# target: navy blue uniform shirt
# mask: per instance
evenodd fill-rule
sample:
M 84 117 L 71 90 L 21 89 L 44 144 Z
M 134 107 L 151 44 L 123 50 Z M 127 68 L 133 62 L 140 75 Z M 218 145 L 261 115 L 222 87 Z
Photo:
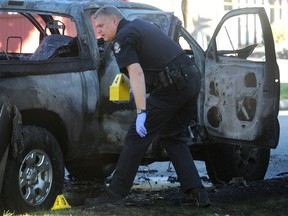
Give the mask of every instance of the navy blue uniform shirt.
M 132 21 L 129 21 L 125 19 L 122 19 L 119 24 L 116 36 L 114 40 L 113 47 L 113 51 L 117 61 L 119 67 L 121 71 L 127 74 L 126 67 L 134 63 L 140 63 L 145 75 L 146 89 L 148 93 L 152 87 L 152 83 L 155 77 L 156 73 L 163 69 L 178 56 L 184 53 L 181 47 L 174 41 L 169 37 L 162 32 L 161 29 L 152 23 L 141 19 L 136 19 Z

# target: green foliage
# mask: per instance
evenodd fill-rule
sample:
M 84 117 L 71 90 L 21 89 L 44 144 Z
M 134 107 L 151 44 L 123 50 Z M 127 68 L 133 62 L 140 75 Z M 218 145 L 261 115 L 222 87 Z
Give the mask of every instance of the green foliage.
M 279 21 L 272 24 L 272 29 L 275 45 L 276 50 L 277 58 L 286 59 L 288 59 L 288 42 L 287 44 L 288 38 L 288 24 L 286 20 L 284 21 Z
M 272 29 L 274 40 L 276 44 L 281 43 L 287 41 L 288 37 L 288 23 L 285 21 L 280 21 L 273 23 L 271 27 L 272 27 Z
M 281 83 L 280 86 L 280 98 L 281 100 L 286 99 L 288 99 L 288 83 Z

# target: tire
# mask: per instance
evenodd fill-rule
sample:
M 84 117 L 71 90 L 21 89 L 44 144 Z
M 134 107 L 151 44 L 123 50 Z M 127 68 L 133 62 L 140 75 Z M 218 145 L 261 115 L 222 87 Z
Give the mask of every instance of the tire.
M 1 195 L 4 203 L 5 209 L 19 213 L 50 209 L 54 203 L 57 196 L 62 193 L 64 178 L 64 166 L 62 153 L 58 143 L 52 134 L 46 130 L 42 128 L 31 126 L 23 126 L 21 133 L 21 142 L 24 146 L 20 159 L 14 159 L 10 156 L 7 162 L 4 181 Z
M 231 181 L 233 177 L 243 177 L 246 181 L 263 180 L 267 170 L 269 164 L 270 156 L 270 148 L 263 148 L 248 146 L 243 146 L 227 144 L 214 144 L 207 147 L 208 154 L 205 162 L 208 175 L 212 183 L 216 184 Z

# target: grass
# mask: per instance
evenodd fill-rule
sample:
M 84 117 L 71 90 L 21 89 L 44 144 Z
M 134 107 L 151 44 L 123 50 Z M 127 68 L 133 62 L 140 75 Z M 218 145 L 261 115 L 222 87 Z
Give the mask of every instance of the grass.
M 184 206 L 177 206 L 173 205 L 171 206 L 163 204 L 161 205 L 153 205 L 134 207 L 94 209 L 86 210 L 82 208 L 73 207 L 72 209 L 61 210 L 51 211 L 42 211 L 36 212 L 29 214 L 24 214 L 21 216 L 34 216 L 38 215 L 47 216 L 75 216 L 79 215 L 86 216 L 111 216 L 109 215 L 118 216 L 142 216 L 146 215 L 161 216 L 187 216 L 185 215 L 210 216 L 231 215 L 244 216 L 248 215 L 255 216 L 287 215 L 287 211 L 288 203 L 287 205 L 288 198 L 275 197 L 269 198 L 270 197 L 261 198 L 261 197 L 254 200 L 241 201 L 233 203 L 227 203 L 223 202 L 222 204 L 214 206 L 207 208 L 200 208 Z M 15 216 L 17 215 L 8 212 L 6 215 L 4 211 L 4 216 Z
M 280 86 L 280 98 L 281 100 L 286 99 L 288 99 L 288 83 L 281 83 Z
M 4 211 L 3 214 L 3 216 L 13 216 L 15 214 L 10 212 L 11 211 Z M 0 213 L 1 215 L 1 211 Z

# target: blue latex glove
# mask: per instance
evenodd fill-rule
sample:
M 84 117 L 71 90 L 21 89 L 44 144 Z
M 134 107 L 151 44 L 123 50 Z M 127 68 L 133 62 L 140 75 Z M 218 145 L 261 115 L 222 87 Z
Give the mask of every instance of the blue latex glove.
M 136 130 L 140 137 L 145 137 L 147 134 L 147 130 L 144 125 L 146 120 L 146 113 L 144 112 L 142 113 L 141 113 L 137 115 L 136 124 Z

